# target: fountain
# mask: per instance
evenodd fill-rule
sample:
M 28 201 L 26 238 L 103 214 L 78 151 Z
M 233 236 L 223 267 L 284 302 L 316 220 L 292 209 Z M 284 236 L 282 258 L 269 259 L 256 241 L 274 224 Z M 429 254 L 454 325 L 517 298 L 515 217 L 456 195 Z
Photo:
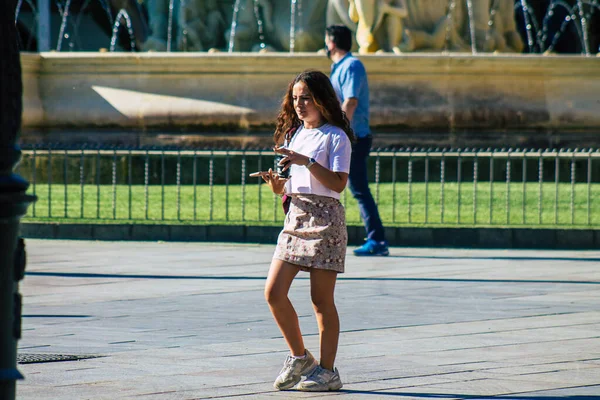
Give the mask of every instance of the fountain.
M 469 29 L 471 41 L 471 47 L 473 54 L 477 54 L 477 46 L 476 37 L 475 24 L 472 22 L 475 20 L 474 13 L 473 0 L 467 0 L 467 5 L 469 21 Z
M 142 24 L 144 13 L 120 0 L 62 0 L 55 4 L 55 53 L 23 54 L 24 72 L 27 76 L 25 91 L 24 141 L 55 139 L 81 141 L 89 136 L 77 132 L 102 131 L 102 140 L 141 144 L 180 140 L 186 143 L 207 138 L 203 133 L 268 138 L 281 93 L 290 77 L 306 67 L 328 71 L 331 63 L 317 51 L 323 47 L 323 31 L 328 23 L 345 23 L 356 33 L 357 48 L 370 74 L 373 128 L 381 142 L 402 144 L 407 132 L 413 137 L 456 145 L 497 140 L 517 144 L 544 141 L 543 146 L 568 139 L 579 144 L 593 139 L 600 125 L 596 94 L 600 89 L 597 79 L 600 59 L 595 57 L 600 43 L 600 0 L 548 0 L 546 6 L 527 0 L 256 0 L 148 0 L 142 3 L 150 18 Z M 95 6 L 109 34 L 105 46 L 112 54 L 76 51 L 85 47 L 82 17 Z M 39 12 L 30 0 L 18 1 L 16 20 L 20 26 L 33 21 L 32 13 Z
M 235 34 L 236 30 L 239 11 L 240 5 L 240 0 L 235 0 L 233 15 L 230 30 L 230 35 L 229 39 L 228 50 L 230 53 L 234 51 L 235 38 Z
M 123 20 L 125 22 L 130 41 L 130 47 L 132 50 L 136 50 L 135 37 L 133 31 L 131 19 L 129 15 L 125 9 L 121 9 L 115 18 L 115 21 L 113 25 L 112 35 L 110 45 L 110 51 L 114 53 L 115 49 L 117 40 L 120 26 Z
M 112 33 L 117 17 L 120 13 L 122 19 L 117 25 L 129 19 L 131 26 L 131 30 L 136 32 L 137 41 L 135 47 L 130 47 L 131 41 L 121 48 L 134 51 L 140 48 L 139 44 L 147 40 L 148 27 L 136 2 L 129 2 L 125 0 L 49 0 L 56 2 L 25 0 L 18 0 L 16 8 L 15 19 L 21 38 L 21 48 L 25 51 L 36 50 L 35 41 L 36 34 L 44 21 L 47 25 L 54 21 L 50 34 L 49 49 L 57 51 L 68 51 L 97 50 L 108 47 L 112 40 Z M 46 3 L 48 8 L 44 10 L 40 9 Z M 118 37 L 117 42 L 124 38 Z M 115 46 L 121 47 L 116 42 Z M 131 39 L 132 34 L 128 32 Z M 127 13 L 127 17 L 122 16 Z M 43 14 L 44 18 L 40 18 Z
M 518 0 L 381 0 L 316 0 L 303 6 L 302 0 L 150 0 L 132 3 L 121 0 L 56 0 L 54 5 L 61 21 L 54 50 L 64 51 L 63 41 L 68 40 L 68 50 L 98 50 L 86 47 L 80 29 L 89 29 L 88 24 L 81 26 L 82 16 L 89 14 L 92 4 L 100 9 L 90 11 L 95 14 L 102 12 L 107 17 L 103 29 L 113 32 L 117 15 L 125 13 L 134 32 L 128 32 L 129 43 L 133 36 L 138 37 L 136 47 L 124 42 L 121 47 L 128 50 L 183 51 L 206 51 L 212 48 L 230 51 L 264 50 L 268 48 L 274 51 L 315 51 L 322 47 L 322 41 L 309 40 L 305 43 L 297 43 L 297 36 L 305 35 L 305 26 L 309 31 L 308 35 L 321 34 L 320 28 L 327 23 L 344 23 L 357 32 L 357 42 L 367 41 L 362 52 L 366 53 L 380 50 L 402 52 L 427 51 L 463 51 L 468 48 L 473 53 L 513 50 L 520 53 L 521 46 L 512 38 L 503 45 L 496 44 L 516 29 L 515 17 L 522 22 L 518 28 L 526 43 L 526 53 L 555 52 L 557 44 L 570 28 L 568 42 L 575 34 L 582 54 L 589 55 L 597 53 L 600 42 L 599 28 L 591 22 L 600 8 L 600 0 L 548 0 L 546 9 L 540 9 L 542 1 Z M 35 31 L 35 16 L 39 11 L 32 0 L 18 0 L 15 19 L 22 29 L 31 33 Z M 193 37 L 195 46 L 183 45 Z M 393 36 L 398 36 L 404 42 L 396 44 Z M 242 48 L 235 45 L 236 37 L 243 44 Z M 290 18 L 273 18 L 273 15 L 286 15 Z M 150 16 L 147 22 L 141 23 L 146 13 Z M 371 35 L 372 39 L 362 39 L 364 35 Z M 147 34 L 149 24 L 153 34 Z M 561 27 L 552 30 L 558 22 Z
M 589 34 L 589 29 L 588 22 L 600 9 L 600 1 L 596 0 L 590 1 L 577 0 L 574 4 L 570 4 L 566 1 L 562 0 L 555 0 L 551 1 L 545 14 L 542 19 L 542 26 L 540 27 L 536 19 L 534 10 L 527 0 L 521 0 L 516 5 L 517 12 L 522 13 L 525 23 L 525 28 L 528 40 L 528 51 L 532 53 L 537 52 L 542 53 L 553 52 L 558 41 L 565 32 L 566 28 L 570 25 L 574 26 L 576 33 L 581 45 L 582 53 L 588 56 L 592 54 Z M 558 18 L 562 19 L 561 28 L 550 37 L 548 32 L 550 24 Z M 550 45 L 545 45 L 550 39 Z M 600 51 L 598 47 L 595 52 Z

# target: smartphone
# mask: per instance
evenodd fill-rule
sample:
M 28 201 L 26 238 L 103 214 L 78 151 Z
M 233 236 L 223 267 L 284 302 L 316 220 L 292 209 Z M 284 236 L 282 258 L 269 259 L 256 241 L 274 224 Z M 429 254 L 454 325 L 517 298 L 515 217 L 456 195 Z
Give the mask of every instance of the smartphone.
M 283 169 L 288 163 L 281 165 L 278 162 L 288 156 L 282 155 L 277 155 L 275 158 L 275 162 L 276 170 L 277 174 L 280 178 L 287 179 L 290 177 L 290 168 L 283 170 Z

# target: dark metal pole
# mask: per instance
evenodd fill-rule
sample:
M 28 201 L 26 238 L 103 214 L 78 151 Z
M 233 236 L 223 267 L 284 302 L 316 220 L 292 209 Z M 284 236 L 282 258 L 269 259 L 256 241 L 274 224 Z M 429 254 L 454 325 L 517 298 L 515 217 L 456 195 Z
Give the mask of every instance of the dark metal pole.
M 38 0 L 38 21 L 37 32 L 38 52 L 45 52 L 50 51 L 51 43 L 51 38 L 50 31 L 51 33 L 50 12 L 50 0 Z
M 26 195 L 28 183 L 12 171 L 22 155 L 16 143 L 17 135 L 21 125 L 22 103 L 22 83 L 20 61 L 15 22 L 16 0 L 0 1 L 0 180 L 0 399 L 14 399 L 16 395 L 16 380 L 23 378 L 16 367 L 17 342 L 21 334 L 21 297 L 18 291 L 18 281 L 23 278 L 25 266 L 25 255 L 23 241 L 18 239 L 20 217 L 24 215 L 28 206 L 36 197 Z

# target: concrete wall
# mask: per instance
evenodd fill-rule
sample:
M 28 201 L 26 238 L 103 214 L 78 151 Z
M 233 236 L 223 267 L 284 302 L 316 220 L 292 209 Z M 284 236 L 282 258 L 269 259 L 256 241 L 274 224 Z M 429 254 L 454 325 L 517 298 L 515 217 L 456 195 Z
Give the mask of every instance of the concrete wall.
M 23 106 L 22 125 L 25 130 L 31 127 L 43 127 L 45 123 L 44 120 L 44 108 L 39 88 L 41 79 L 40 74 L 40 68 L 42 59 L 39 55 L 33 54 L 22 54 L 21 58 L 21 62 L 23 86 Z
M 273 124 L 281 98 L 289 81 L 299 72 L 310 67 L 329 72 L 329 60 L 318 54 L 176 53 L 43 53 L 22 55 L 25 91 L 24 134 L 60 130 L 133 130 L 141 132 L 154 129 L 170 132 L 268 131 Z M 369 75 L 371 90 L 371 117 L 374 130 L 381 132 L 501 132 L 518 135 L 524 132 L 582 132 L 596 134 L 600 132 L 600 58 L 575 56 L 438 55 L 416 54 L 399 56 L 386 54 L 361 56 Z

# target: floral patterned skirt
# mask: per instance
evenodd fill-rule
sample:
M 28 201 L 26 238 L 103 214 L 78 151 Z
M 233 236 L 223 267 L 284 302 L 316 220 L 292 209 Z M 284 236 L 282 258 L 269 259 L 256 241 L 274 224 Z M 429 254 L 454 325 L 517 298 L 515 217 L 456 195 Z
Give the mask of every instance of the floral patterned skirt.
M 304 271 L 308 271 L 312 268 L 331 270 L 340 273 L 344 272 L 347 241 L 347 231 L 344 208 L 340 201 L 334 198 L 316 195 L 292 195 L 290 207 L 285 219 L 284 227 L 279 236 L 276 249 L 273 258 L 285 261 L 298 266 Z

